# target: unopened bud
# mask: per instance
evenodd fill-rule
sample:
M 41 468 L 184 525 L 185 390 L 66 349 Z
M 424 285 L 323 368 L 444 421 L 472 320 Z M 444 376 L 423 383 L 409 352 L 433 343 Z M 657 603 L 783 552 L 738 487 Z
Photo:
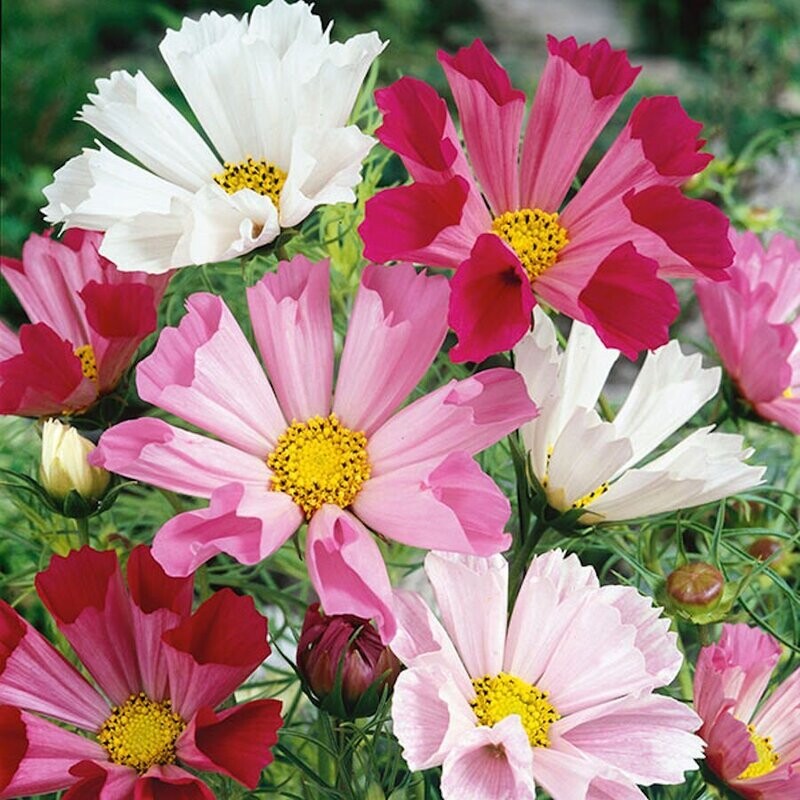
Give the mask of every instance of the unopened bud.
M 780 553 L 782 549 L 780 542 L 774 538 L 768 537 L 761 537 L 752 543 L 748 548 L 748 553 L 755 558 L 761 561 L 765 561 Z
M 667 579 L 667 592 L 671 602 L 680 609 L 689 611 L 698 610 L 708 611 L 714 609 L 722 599 L 725 582 L 724 578 L 720 571 L 710 564 L 702 562 L 693 562 L 680 567 L 672 572 Z
M 71 426 L 50 419 L 45 421 L 42 436 L 42 453 L 40 469 L 40 478 L 43 485 L 52 498 L 59 501 L 65 500 L 71 492 L 76 492 L 84 501 L 96 501 L 101 498 L 109 484 L 110 475 L 105 469 L 90 466 L 87 460 L 88 455 L 95 449 L 95 445 L 83 437 Z

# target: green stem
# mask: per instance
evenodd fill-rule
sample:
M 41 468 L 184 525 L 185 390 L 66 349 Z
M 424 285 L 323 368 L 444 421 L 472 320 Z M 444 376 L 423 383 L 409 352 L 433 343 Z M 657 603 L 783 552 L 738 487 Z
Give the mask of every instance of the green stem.
M 206 565 L 201 565 L 195 573 L 196 582 L 198 594 L 201 602 L 207 600 L 211 595 L 211 591 L 208 573 Z
M 76 519 L 76 523 L 79 542 L 81 547 L 90 545 L 89 527 L 88 518 L 83 517 Z
M 175 513 L 181 513 L 186 510 L 183 502 L 179 496 L 175 492 L 168 490 L 159 488 L 158 490 L 168 502 Z

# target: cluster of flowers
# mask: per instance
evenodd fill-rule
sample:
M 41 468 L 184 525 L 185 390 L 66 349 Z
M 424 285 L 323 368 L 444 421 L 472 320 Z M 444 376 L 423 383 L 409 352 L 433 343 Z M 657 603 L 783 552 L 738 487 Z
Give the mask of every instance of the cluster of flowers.
M 534 800 L 538 784 L 556 800 L 641 799 L 640 785 L 680 783 L 704 753 L 716 775 L 747 797 L 784 799 L 800 791 L 800 670 L 756 711 L 780 651 L 775 639 L 737 624 L 699 654 L 694 708 L 654 691 L 673 681 L 683 660 L 667 618 L 633 587 L 601 586 L 594 571 L 557 549 L 533 558 L 507 616 L 510 502 L 474 456 L 519 429 L 532 485 L 549 513 L 583 527 L 696 506 L 757 486 L 764 475 L 740 436 L 699 427 L 653 460 L 645 461 L 719 391 L 723 371 L 683 352 L 668 331 L 680 308 L 669 278 L 693 278 L 709 330 L 740 399 L 757 414 L 800 434 L 800 252 L 779 234 L 765 251 L 754 235 L 729 233 L 727 218 L 712 204 L 686 197 L 678 187 L 708 163 L 696 124 L 672 96 L 642 99 L 605 156 L 574 195 L 569 192 L 582 161 L 638 74 L 621 50 L 552 39 L 519 154 L 525 99 L 481 42 L 440 59 L 459 111 L 468 160 L 445 102 L 428 84 L 406 77 L 375 94 L 384 119 L 376 137 L 401 158 L 414 182 L 371 197 L 360 230 L 366 257 L 337 366 L 328 265 L 295 254 L 246 290 L 249 318 L 259 356 L 221 296 L 192 293 L 179 326 L 162 328 L 152 352 L 135 366 L 138 397 L 206 434 L 145 415 L 111 426 L 95 446 L 54 421 L 45 422 L 42 482 L 53 497 L 99 503 L 113 473 L 209 502 L 175 516 L 127 557 L 127 589 L 115 553 L 84 548 L 54 560 L 35 580 L 38 594 L 98 688 L 91 685 L 10 606 L 0 604 L 0 798 L 68 789 L 63 798 L 213 798 L 194 770 L 216 771 L 255 788 L 281 725 L 280 702 L 263 698 L 215 710 L 268 656 L 267 624 L 250 599 L 223 588 L 192 612 L 193 572 L 218 553 L 252 565 L 267 559 L 305 524 L 305 563 L 321 605 L 309 609 L 296 658 L 312 693 L 323 696 L 343 682 L 341 706 L 354 710 L 370 684 L 394 685 L 393 726 L 411 770 L 443 765 L 441 791 L 447 800 Z M 241 19 L 211 13 L 167 33 L 160 51 L 204 132 L 202 137 L 141 73 L 116 72 L 100 82 L 79 117 L 140 163 L 134 164 L 100 144 L 66 163 L 46 190 L 46 219 L 69 228 L 63 239 L 31 235 L 19 260 L 2 258 L 2 272 L 31 320 L 16 334 L 0 323 L 0 413 L 37 417 L 80 416 L 113 393 L 144 339 L 156 330 L 158 305 L 176 268 L 235 258 L 271 244 L 322 204 L 351 201 L 373 139 L 348 122 L 365 75 L 384 45 L 374 32 L 335 44 L 306 4 L 276 0 Z M 394 588 L 374 535 L 431 551 L 424 564 L 442 615 L 441 625 L 420 595 Z M 449 328 L 458 337 L 451 359 L 471 363 L 513 348 L 513 365 L 480 369 L 403 405 L 437 357 Z M 615 360 L 650 350 L 617 417 L 604 420 L 595 408 Z M 565 350 L 547 308 L 574 320 Z M 452 275 L 426 273 L 412 264 L 452 269 Z

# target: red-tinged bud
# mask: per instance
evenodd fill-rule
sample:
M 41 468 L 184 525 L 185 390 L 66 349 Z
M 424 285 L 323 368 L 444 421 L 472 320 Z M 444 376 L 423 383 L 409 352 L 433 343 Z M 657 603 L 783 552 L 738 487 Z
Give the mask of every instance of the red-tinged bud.
M 755 558 L 761 561 L 766 561 L 782 551 L 781 543 L 776 539 L 769 537 L 761 537 L 753 542 L 748 548 L 748 553 Z
M 667 593 L 674 606 L 686 611 L 708 611 L 714 609 L 719 603 L 722 598 L 725 585 L 725 581 L 721 572 L 712 565 L 702 562 L 695 562 L 684 565 L 673 571 L 667 578 Z
M 336 717 L 350 719 L 372 715 L 376 711 L 384 689 L 391 689 L 401 668 L 400 662 L 391 650 L 381 642 L 380 636 L 369 620 L 351 615 L 325 615 L 316 602 L 307 609 L 297 651 L 297 667 L 314 701 L 321 707 Z

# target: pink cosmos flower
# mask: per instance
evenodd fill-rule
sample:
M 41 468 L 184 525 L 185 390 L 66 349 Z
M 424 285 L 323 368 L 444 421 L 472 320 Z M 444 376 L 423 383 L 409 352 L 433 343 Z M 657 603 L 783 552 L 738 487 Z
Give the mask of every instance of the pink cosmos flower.
M 116 385 L 145 337 L 157 327 L 156 311 L 170 276 L 119 272 L 112 263 L 98 254 L 102 234 L 72 229 L 59 241 L 45 235 L 31 235 L 23 247 L 22 260 L 0 257 L 0 270 L 32 322 L 21 327 L 18 337 L 0 321 L 0 413 L 34 416 L 81 412 Z
M 375 95 L 385 119 L 376 136 L 401 157 L 414 183 L 378 193 L 366 206 L 366 218 L 360 229 L 368 258 L 380 262 L 401 258 L 455 269 L 448 321 L 460 340 L 450 353 L 455 361 L 476 360 L 512 347 L 530 327 L 532 308 L 538 300 L 594 328 L 605 344 L 632 356 L 668 342 L 668 327 L 680 308 L 666 277 L 725 279 L 732 256 L 726 216 L 709 203 L 684 197 L 678 187 L 689 177 L 704 169 L 713 156 L 697 152 L 705 141 L 697 138 L 701 125 L 687 117 L 676 97 L 645 98 L 637 105 L 620 135 L 574 197 L 563 203 L 590 146 L 616 110 L 640 69 L 631 67 L 624 51 L 613 51 L 606 40 L 578 46 L 574 38 L 559 41 L 548 36 L 549 57 L 535 97 L 522 147 L 518 153 L 526 95 L 512 87 L 508 76 L 479 39 L 453 56 L 438 54 L 459 111 L 469 163 L 443 99 L 427 83 L 405 77 Z
M 430 553 L 424 564 L 444 622 L 440 624 L 417 593 L 396 591 L 397 635 L 391 647 L 408 668 L 396 680 L 392 709 L 394 729 L 412 771 L 443 765 L 441 788 L 444 800 L 534 800 L 538 784 L 555 800 L 632 800 L 645 798 L 636 784 L 680 783 L 702 753 L 702 741 L 691 733 L 701 724 L 694 712 L 676 700 L 652 692 L 672 681 L 682 663 L 675 636 L 650 600 L 630 587 L 600 586 L 594 570 L 582 566 L 576 556 L 555 550 L 533 559 L 507 625 L 507 563 L 500 555 L 488 559 Z
M 697 285 L 697 293 L 707 329 L 725 368 L 734 380 L 741 396 L 751 403 L 760 416 L 778 423 L 800 435 L 800 253 L 797 243 L 782 234 L 775 234 L 766 250 L 754 233 L 731 234 L 736 255 L 731 272 L 731 281 L 722 285 L 700 280 Z
M 50 643 L 7 604 L 0 603 L 0 799 L 65 790 L 64 800 L 213 800 L 214 795 L 203 781 L 181 767 L 222 773 L 254 789 L 263 768 L 272 760 L 270 750 L 281 724 L 279 700 L 261 699 L 214 711 L 268 655 L 267 621 L 256 611 L 252 600 L 225 589 L 215 593 L 192 614 L 193 579 L 168 577 L 152 557 L 148 547 L 135 547 L 127 563 L 127 590 L 114 552 L 83 548 L 64 557 L 54 556 L 47 570 L 35 577 L 38 594 L 99 689 L 90 684 Z M 55 719 L 69 727 L 58 726 L 45 718 Z
M 796 669 L 763 703 L 762 697 L 781 654 L 780 644 L 763 631 L 743 624 L 725 624 L 718 644 L 704 647 L 699 654 L 694 683 L 695 708 L 704 721 L 699 733 L 707 743 L 706 756 L 708 766 L 737 793 L 748 800 L 785 800 L 800 797 L 800 670 Z
M 386 643 L 394 633 L 390 584 L 381 553 L 366 527 L 411 546 L 487 555 L 506 549 L 510 539 L 503 528 L 511 513 L 507 498 L 471 457 L 537 414 L 520 376 L 511 369 L 497 368 L 448 384 L 393 413 L 429 368 L 445 336 L 449 284 L 444 277 L 419 274 L 409 265 L 365 268 L 353 307 L 333 397 L 334 348 L 327 263 L 313 264 L 299 255 L 247 291 L 253 331 L 272 385 L 229 309 L 219 297 L 200 293 L 188 298 L 188 312 L 178 327 L 163 330 L 154 353 L 138 365 L 137 382 L 140 397 L 217 436 L 221 441 L 184 430 L 154 417 L 125 422 L 105 432 L 91 460 L 95 465 L 178 492 L 211 499 L 209 507 L 176 515 L 156 535 L 152 552 L 170 574 L 185 575 L 221 551 L 249 565 L 273 553 L 307 520 L 306 558 L 311 579 L 327 614 L 348 613 L 375 620 Z

